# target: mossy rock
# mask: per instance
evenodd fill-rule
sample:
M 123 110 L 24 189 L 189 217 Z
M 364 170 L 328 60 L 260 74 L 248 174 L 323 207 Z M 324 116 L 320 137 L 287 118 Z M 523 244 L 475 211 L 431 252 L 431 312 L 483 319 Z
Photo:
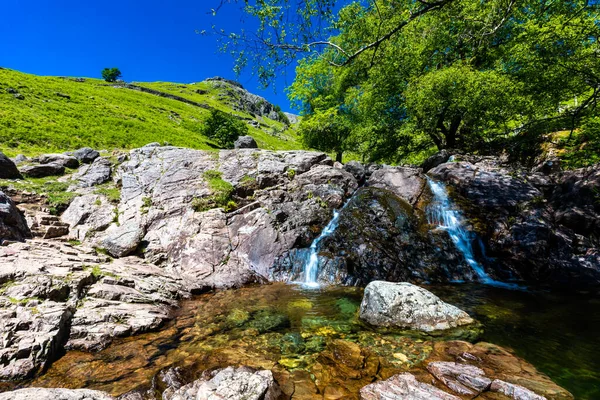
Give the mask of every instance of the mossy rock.
M 287 316 L 283 314 L 269 309 L 258 311 L 252 314 L 252 319 L 247 325 L 247 327 L 257 329 L 261 333 L 272 331 L 276 331 L 290 326 L 290 322 Z

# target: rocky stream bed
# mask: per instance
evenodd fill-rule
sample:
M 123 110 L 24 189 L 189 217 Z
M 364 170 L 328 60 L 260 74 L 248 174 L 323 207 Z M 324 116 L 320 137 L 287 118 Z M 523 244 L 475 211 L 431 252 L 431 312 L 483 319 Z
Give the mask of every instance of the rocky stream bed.
M 277 152 L 249 149 L 208 152 L 152 144 L 128 153 L 102 154 L 86 148 L 68 155 L 48 155 L 31 160 L 20 158 L 18 170 L 8 158 L 1 159 L 0 234 L 1 379 L 5 390 L 23 387 L 94 388 L 125 399 L 217 399 L 221 389 L 249 385 L 260 389 L 256 398 L 370 399 L 397 390 L 413 391 L 413 398 L 566 399 L 574 397 L 542 373 L 585 400 L 598 396 L 597 338 L 600 326 L 593 313 L 600 285 L 599 216 L 600 167 L 564 172 L 542 167 L 532 170 L 509 168 L 498 159 L 440 155 L 421 168 L 335 163 L 325 154 L 301 151 Z M 375 280 L 418 283 L 465 310 L 479 322 L 425 334 L 372 326 L 357 317 L 363 288 Z M 56 175 L 74 197 L 67 208 L 50 210 L 46 196 L 29 192 L 21 175 Z M 448 226 L 431 219 L 431 208 L 438 200 L 427 179 L 445 184 L 452 202 L 443 203 L 460 224 L 461 243 Z M 302 281 L 313 243 L 343 204 L 334 228 L 318 241 L 315 282 L 327 288 L 310 292 L 282 282 Z M 0 398 L 106 398 L 107 394 L 76 392 L 24 392 L 0 393 Z M 511 291 L 481 285 L 490 281 L 521 289 Z

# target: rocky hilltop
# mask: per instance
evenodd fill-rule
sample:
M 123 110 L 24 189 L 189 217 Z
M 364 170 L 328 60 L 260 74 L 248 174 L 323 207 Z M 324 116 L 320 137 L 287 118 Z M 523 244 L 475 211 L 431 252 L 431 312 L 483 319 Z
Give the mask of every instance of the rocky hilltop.
M 428 179 L 446 182 L 451 196 L 465 213 L 477 260 L 493 279 L 568 289 L 596 288 L 600 287 L 599 216 L 600 166 L 571 172 L 509 170 L 498 160 L 457 156 L 421 168 L 335 163 L 324 153 L 304 151 L 269 151 L 254 149 L 204 151 L 153 144 L 124 153 L 105 154 L 89 149 L 19 161 L 19 171 L 5 158 L 0 172 L 15 180 L 3 181 L 0 197 L 0 300 L 3 342 L 0 375 L 2 379 L 26 378 L 42 370 L 65 349 L 100 350 L 117 338 L 160 328 L 170 317 L 179 300 L 208 290 L 238 287 L 251 283 L 302 280 L 310 245 L 331 219 L 334 210 L 341 209 L 337 229 L 320 242 L 318 279 L 323 282 L 361 286 L 375 280 L 422 283 L 480 279 L 446 231 L 433 225 L 428 217 L 432 195 Z M 74 196 L 67 208 L 50 210 L 47 197 L 25 190 L 20 175 L 30 176 L 56 175 Z M 63 173 L 78 164 L 74 174 Z

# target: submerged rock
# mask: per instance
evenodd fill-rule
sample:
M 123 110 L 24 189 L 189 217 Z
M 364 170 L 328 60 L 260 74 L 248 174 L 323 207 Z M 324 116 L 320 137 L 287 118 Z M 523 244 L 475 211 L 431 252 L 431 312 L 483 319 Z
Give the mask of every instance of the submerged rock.
M 94 390 L 82 389 L 59 389 L 37 388 L 27 388 L 4 393 L 0 393 L 0 400 L 116 400 L 111 396 L 104 392 Z
M 407 283 L 396 283 L 380 281 L 373 281 L 366 287 L 360 310 L 360 318 L 371 325 L 392 328 L 402 328 L 418 330 L 428 332 L 453 328 L 474 323 L 473 319 L 465 312 L 452 305 L 446 303 L 430 292 L 417 286 Z
M 387 380 L 373 383 L 362 388 L 360 392 L 360 400 L 367 400 L 398 399 L 407 400 L 460 400 L 460 398 L 436 388 L 434 386 L 417 381 L 416 377 L 408 372 L 403 374 L 395 375 Z

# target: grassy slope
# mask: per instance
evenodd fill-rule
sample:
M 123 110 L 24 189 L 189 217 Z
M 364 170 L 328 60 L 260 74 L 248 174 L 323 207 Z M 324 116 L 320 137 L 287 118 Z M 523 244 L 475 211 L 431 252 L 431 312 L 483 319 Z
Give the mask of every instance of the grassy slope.
M 198 133 L 198 128 L 209 114 L 208 110 L 178 101 L 124 88 L 120 88 L 97 79 L 86 79 L 82 83 L 69 78 L 35 76 L 0 68 L 0 150 L 11 157 L 19 153 L 33 155 L 45 152 L 70 150 L 86 146 L 99 149 L 125 149 L 142 146 L 151 142 L 168 142 L 173 145 L 201 149 L 213 149 L 218 147 L 207 138 Z M 190 85 L 157 82 L 138 84 L 177 95 L 247 118 L 251 116 L 242 112 L 235 112 L 220 99 L 219 92 L 209 81 Z M 278 122 L 263 118 L 261 122 L 268 126 L 261 129 L 250 127 L 250 134 L 257 140 L 259 147 L 269 149 L 301 149 L 296 133 Z M 7 91 L 10 87 L 25 96 L 21 101 Z M 70 99 L 62 97 L 58 94 L 69 95 Z

